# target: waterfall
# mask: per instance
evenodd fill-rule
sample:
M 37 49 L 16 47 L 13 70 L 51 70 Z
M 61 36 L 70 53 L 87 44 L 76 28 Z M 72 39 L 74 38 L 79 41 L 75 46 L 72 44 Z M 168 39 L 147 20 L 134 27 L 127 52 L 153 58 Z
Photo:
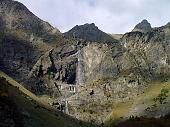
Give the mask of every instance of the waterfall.
M 77 60 L 76 74 L 76 88 L 79 86 L 83 85 L 84 81 L 84 73 L 83 68 L 84 70 L 82 63 L 83 65 L 83 61 L 81 51 L 83 51 L 79 49 L 77 53 L 77 57 L 78 61 Z
M 76 73 L 76 85 L 80 85 L 81 83 L 81 69 L 80 56 L 80 49 L 78 50 L 77 59 L 78 59 L 77 63 L 77 67 L 76 70 L 77 68 Z

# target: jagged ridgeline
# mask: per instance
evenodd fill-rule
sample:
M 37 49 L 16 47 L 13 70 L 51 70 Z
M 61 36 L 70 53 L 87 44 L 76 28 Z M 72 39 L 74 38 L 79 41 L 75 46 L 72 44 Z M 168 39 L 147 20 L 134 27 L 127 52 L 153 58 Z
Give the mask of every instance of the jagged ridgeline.
M 163 27 L 152 28 L 150 23 L 146 20 L 136 25 L 132 31 L 124 34 L 108 34 L 102 31 L 93 23 L 91 24 L 77 25 L 67 32 L 63 34 L 58 29 L 53 27 L 48 23 L 40 19 L 31 12 L 21 3 L 11 0 L 0 0 L 0 70 L 4 72 L 16 80 L 30 91 L 39 96 L 46 96 L 51 101 L 47 101 L 49 105 L 73 117 L 90 123 L 103 124 L 112 124 L 113 122 L 127 119 L 131 116 L 142 116 L 157 117 L 168 114 L 170 110 L 168 107 L 170 102 L 168 101 L 169 96 L 168 92 L 162 94 L 161 91 L 169 91 L 170 61 L 170 27 L 169 23 Z M 160 100 L 163 94 L 164 100 Z

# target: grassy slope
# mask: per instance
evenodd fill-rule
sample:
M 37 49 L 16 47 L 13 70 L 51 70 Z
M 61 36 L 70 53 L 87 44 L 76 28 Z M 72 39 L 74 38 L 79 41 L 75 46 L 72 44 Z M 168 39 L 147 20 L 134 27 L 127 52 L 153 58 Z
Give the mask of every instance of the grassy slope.
M 9 87 L 8 90 L 9 97 L 14 101 L 18 108 L 20 112 L 26 112 L 26 114 L 30 114 L 27 116 L 31 117 L 31 126 L 34 127 L 40 127 L 38 126 L 45 127 L 84 127 L 93 126 L 93 125 L 86 123 L 81 122 L 66 115 L 56 110 L 49 106 L 47 101 L 44 98 L 38 97 L 26 89 L 21 85 L 4 73 L 2 72 L 0 72 L 0 77 L 1 77 L 5 78 L 8 83 L 9 84 L 13 85 Z M 2 85 L 2 82 L 0 82 L 0 85 Z
M 25 94 L 29 97 L 37 102 L 42 105 L 46 107 L 47 108 L 52 108 L 50 107 L 49 107 L 48 100 L 47 102 L 45 97 L 38 97 L 34 94 L 28 90 L 23 86 L 21 85 L 13 79 L 4 73 L 5 72 L 0 71 L 0 77 L 3 77 L 4 78 L 11 84 L 15 87 L 18 87 L 21 92 Z
M 144 93 L 138 96 L 134 99 L 124 103 L 119 103 L 113 106 L 113 111 L 112 109 L 111 115 L 110 113 L 106 120 L 106 125 L 109 125 L 115 122 L 115 121 L 117 122 L 121 121 L 121 118 L 128 116 L 129 116 L 130 112 L 133 111 L 134 108 L 138 106 L 146 106 L 143 108 L 146 108 L 154 104 L 155 102 L 154 103 L 153 99 L 158 96 L 159 93 L 160 95 L 161 89 L 170 89 L 170 78 L 168 81 L 164 82 L 158 81 L 152 82 L 149 86 L 145 91 Z M 161 107 L 164 105 L 157 104 L 157 105 L 159 108 L 161 110 L 166 107 Z M 169 96 L 168 98 L 170 97 L 170 93 L 168 96 Z M 166 106 L 165 104 L 164 106 Z

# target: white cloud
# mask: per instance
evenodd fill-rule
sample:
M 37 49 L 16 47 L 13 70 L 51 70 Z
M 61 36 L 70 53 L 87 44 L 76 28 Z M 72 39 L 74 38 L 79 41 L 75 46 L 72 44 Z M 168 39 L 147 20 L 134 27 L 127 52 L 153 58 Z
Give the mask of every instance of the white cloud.
M 152 26 L 159 26 L 164 25 L 168 22 L 170 21 L 170 1 L 168 0 L 66 0 L 68 1 L 60 0 L 17 0 L 19 1 L 26 5 L 33 13 L 44 20 L 49 22 L 50 23 L 54 26 L 58 28 L 63 32 L 64 32 L 70 29 L 74 26 L 78 24 L 90 23 L 94 22 L 100 29 L 106 32 L 115 33 L 123 33 L 132 30 L 135 25 L 139 22 L 144 19 L 148 19 Z

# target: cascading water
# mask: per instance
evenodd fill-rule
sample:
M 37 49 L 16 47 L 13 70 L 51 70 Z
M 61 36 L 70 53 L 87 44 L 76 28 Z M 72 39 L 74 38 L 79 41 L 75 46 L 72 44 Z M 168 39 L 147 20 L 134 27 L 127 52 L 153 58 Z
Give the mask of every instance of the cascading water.
M 81 85 L 82 87 L 84 84 L 84 80 L 85 76 L 84 73 L 83 69 L 84 71 L 83 61 L 82 50 L 84 49 L 78 49 L 77 56 L 77 60 L 76 75 L 76 92 L 77 94 L 76 101 L 79 101 L 80 97 L 79 99 L 80 95 L 79 97 L 79 90 L 81 89 Z
M 82 71 L 83 67 L 82 69 L 81 58 L 81 51 L 79 48 L 77 56 L 78 62 L 77 61 L 77 66 L 76 70 L 77 68 L 76 73 L 76 85 L 82 85 L 83 83 L 83 78 Z

